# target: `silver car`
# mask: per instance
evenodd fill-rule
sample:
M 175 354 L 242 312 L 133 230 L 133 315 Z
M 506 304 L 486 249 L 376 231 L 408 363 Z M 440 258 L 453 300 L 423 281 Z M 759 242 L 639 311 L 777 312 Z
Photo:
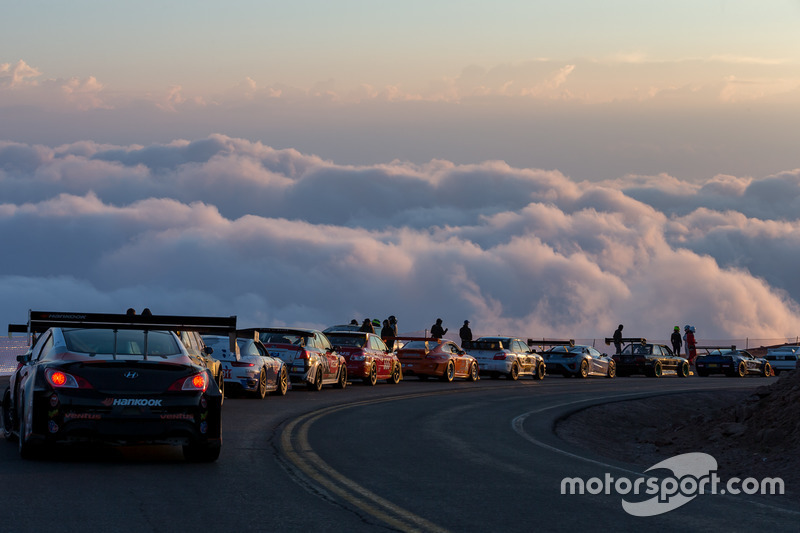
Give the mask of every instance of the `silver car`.
M 566 377 L 577 376 L 583 378 L 590 376 L 601 376 L 612 378 L 616 376 L 616 366 L 614 361 L 606 354 L 601 353 L 590 345 L 576 345 L 574 346 L 555 346 L 543 353 L 548 373 L 559 373 Z

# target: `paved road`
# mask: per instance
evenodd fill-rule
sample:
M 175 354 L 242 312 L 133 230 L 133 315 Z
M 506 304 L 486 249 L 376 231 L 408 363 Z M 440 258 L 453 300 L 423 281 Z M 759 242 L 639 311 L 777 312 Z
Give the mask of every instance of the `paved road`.
M 13 445 L 0 443 L 0 531 L 366 531 L 415 530 L 426 531 L 635 530 L 651 526 L 663 531 L 708 530 L 751 530 L 769 523 L 770 531 L 795 530 L 800 510 L 779 497 L 737 497 L 701 495 L 683 507 L 657 517 L 635 518 L 622 509 L 620 495 L 560 495 L 560 482 L 565 477 L 635 476 L 651 465 L 633 465 L 603 459 L 559 440 L 551 431 L 555 422 L 570 412 L 592 404 L 632 399 L 651 393 L 676 394 L 686 391 L 763 385 L 764 379 L 690 378 L 634 378 L 578 380 L 549 377 L 542 382 L 483 380 L 476 384 L 405 381 L 396 387 L 383 384 L 373 388 L 355 384 L 342 391 L 327 388 L 319 394 L 296 389 L 283 398 L 271 397 L 265 400 L 229 399 L 224 404 L 224 446 L 219 462 L 208 465 L 185 464 L 179 451 L 170 447 L 64 450 L 50 460 L 20 461 Z M 681 403 L 677 396 L 664 396 L 665 403 Z

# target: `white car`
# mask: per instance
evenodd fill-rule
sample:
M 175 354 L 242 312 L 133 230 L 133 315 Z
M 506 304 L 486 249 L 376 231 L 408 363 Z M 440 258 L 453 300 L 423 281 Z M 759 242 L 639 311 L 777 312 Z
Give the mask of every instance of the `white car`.
M 236 345 L 236 353 L 230 353 L 228 337 L 214 336 L 203 336 L 206 345 L 212 347 L 214 355 L 222 364 L 223 375 L 226 386 L 226 392 L 233 393 L 238 391 L 247 393 L 262 399 L 270 392 L 279 395 L 285 395 L 289 387 L 289 372 L 285 364 L 280 358 L 271 356 L 260 342 L 254 338 L 238 337 Z
M 781 371 L 791 371 L 796 369 L 798 358 L 800 355 L 800 346 L 792 345 L 787 345 L 768 349 L 767 353 L 764 357 L 770 364 L 775 376 L 779 375 Z
M 516 380 L 521 376 L 529 375 L 536 379 L 544 379 L 546 367 L 542 357 L 530 348 L 525 342 L 518 338 L 495 336 L 493 337 L 482 337 L 475 340 L 462 343 L 462 347 L 477 360 L 481 374 L 487 375 L 494 379 L 502 375 L 511 380 Z

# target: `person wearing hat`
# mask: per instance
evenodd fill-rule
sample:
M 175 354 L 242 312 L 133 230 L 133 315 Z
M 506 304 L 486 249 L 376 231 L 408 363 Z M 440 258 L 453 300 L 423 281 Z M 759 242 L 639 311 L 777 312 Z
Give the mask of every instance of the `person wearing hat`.
M 465 319 L 463 326 L 460 328 L 459 333 L 461 341 L 462 346 L 467 342 L 472 341 L 472 333 L 469 327 L 469 321 Z
M 681 354 L 682 338 L 681 340 L 680 330 L 679 326 L 675 326 L 673 332 L 671 336 L 671 342 L 673 351 L 676 356 L 680 356 Z
M 369 318 L 365 318 L 363 321 L 359 331 L 369 333 L 375 333 L 375 332 L 372 321 Z

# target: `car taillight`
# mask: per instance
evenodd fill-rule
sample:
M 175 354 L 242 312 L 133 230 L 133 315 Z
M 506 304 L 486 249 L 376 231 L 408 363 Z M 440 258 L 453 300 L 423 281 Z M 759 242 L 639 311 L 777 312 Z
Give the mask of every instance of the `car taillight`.
M 295 356 L 295 359 L 302 359 L 306 360 L 309 359 L 309 355 L 307 351 L 303 349 L 299 349 L 301 350 L 298 350 Z
M 79 376 L 74 376 L 71 374 L 55 369 L 46 369 L 45 375 L 48 382 L 52 387 L 57 389 L 62 388 L 92 388 L 88 381 Z
M 194 391 L 205 392 L 209 385 L 209 381 L 206 372 L 201 372 L 178 380 L 171 385 L 168 390 L 173 391 Z
M 254 363 L 242 362 L 231 362 L 231 366 L 234 367 L 251 367 L 255 366 Z
M 505 360 L 506 356 L 506 354 L 504 353 L 499 353 L 495 354 L 493 359 L 496 360 Z

